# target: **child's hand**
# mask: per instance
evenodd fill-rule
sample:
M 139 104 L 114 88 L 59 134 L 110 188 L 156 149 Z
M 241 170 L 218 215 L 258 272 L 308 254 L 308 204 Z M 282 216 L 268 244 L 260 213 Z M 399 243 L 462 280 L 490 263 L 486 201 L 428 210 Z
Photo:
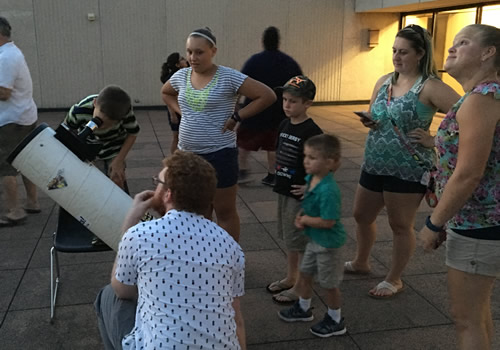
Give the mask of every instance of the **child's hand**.
M 302 230 L 303 229 L 305 228 L 304 224 L 302 223 L 302 219 L 304 214 L 303 209 L 300 209 L 295 218 L 294 223 L 297 228 Z
M 304 185 L 292 185 L 292 191 L 291 189 L 290 193 L 296 196 L 300 196 L 300 199 L 303 199 L 306 186 Z
M 108 175 L 113 182 L 121 188 L 123 189 L 124 188 L 125 178 L 125 163 L 115 158 L 110 164 L 109 166 Z
M 303 217 L 300 212 L 295 218 L 295 219 L 294 223 L 297 229 L 303 230 L 305 227 L 303 223 L 302 222 L 302 217 Z

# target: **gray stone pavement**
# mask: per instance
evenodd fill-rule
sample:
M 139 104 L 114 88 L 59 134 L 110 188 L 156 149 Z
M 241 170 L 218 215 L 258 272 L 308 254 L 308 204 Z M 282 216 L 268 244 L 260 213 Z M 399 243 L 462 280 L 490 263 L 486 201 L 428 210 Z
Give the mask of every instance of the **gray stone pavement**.
M 282 306 L 275 304 L 264 288 L 267 284 L 284 276 L 286 263 L 283 243 L 276 236 L 276 196 L 271 189 L 260 184 L 260 180 L 267 173 L 265 152 L 254 153 L 250 162 L 253 181 L 240 187 L 238 195 L 238 208 L 241 218 L 241 243 L 246 255 L 246 294 L 242 301 L 249 349 L 363 349 L 456 349 L 455 335 L 448 308 L 443 247 L 433 254 L 426 254 L 418 247 L 402 278 L 407 290 L 390 300 L 375 300 L 367 296 L 368 290 L 380 281 L 386 273 L 391 259 L 391 234 L 384 211 L 378 219 L 378 237 L 372 253 L 372 274 L 365 276 L 346 275 L 341 288 L 343 295 L 342 311 L 345 318 L 348 331 L 347 335 L 325 339 L 318 339 L 310 333 L 308 323 L 287 324 L 278 319 L 277 312 Z M 98 290 L 108 282 L 114 256 L 114 252 L 71 254 L 60 254 L 62 278 L 57 303 L 55 323 L 49 324 L 50 288 L 50 268 L 49 251 L 57 217 L 55 203 L 41 192 L 42 213 L 30 215 L 25 225 L 12 228 L 0 228 L 0 349 L 102 349 L 92 304 Z M 367 106 L 328 106 L 311 108 L 310 113 L 318 124 L 327 132 L 335 133 L 341 138 L 343 146 L 342 166 L 336 174 L 342 193 L 343 201 L 342 218 L 349 235 L 346 247 L 346 259 L 353 258 L 356 246 L 352 208 L 367 131 L 352 112 Z M 132 194 L 151 187 L 151 176 L 156 174 L 161 167 L 161 160 L 168 152 L 171 136 L 165 112 L 161 111 L 137 111 L 142 131 L 129 157 L 127 175 Z M 313 302 L 315 319 L 320 319 L 325 311 L 324 293 L 316 287 Z M 65 114 L 61 111 L 40 114 L 40 120 L 56 128 Z M 500 294 L 494 293 L 492 306 L 498 340 L 500 313 Z M 416 227 L 420 229 L 429 210 L 423 203 L 419 210 Z M 434 131 L 439 121 L 436 117 Z

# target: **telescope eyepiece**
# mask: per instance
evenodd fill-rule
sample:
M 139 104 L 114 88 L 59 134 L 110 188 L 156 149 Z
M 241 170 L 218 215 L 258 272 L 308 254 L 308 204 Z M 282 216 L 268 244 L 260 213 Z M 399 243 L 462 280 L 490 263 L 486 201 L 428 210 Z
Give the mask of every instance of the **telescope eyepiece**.
M 94 117 L 87 123 L 82 131 L 78 133 L 78 137 L 83 140 L 87 139 L 87 137 L 93 133 L 95 129 L 99 128 L 102 124 L 103 123 L 102 119 L 97 116 L 95 117 Z

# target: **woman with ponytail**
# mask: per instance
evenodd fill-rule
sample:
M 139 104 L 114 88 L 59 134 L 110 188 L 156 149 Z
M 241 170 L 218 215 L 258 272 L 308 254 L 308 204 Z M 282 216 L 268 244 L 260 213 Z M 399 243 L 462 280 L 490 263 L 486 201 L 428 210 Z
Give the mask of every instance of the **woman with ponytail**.
M 438 78 L 432 55 L 432 43 L 430 34 L 419 25 L 409 25 L 397 33 L 392 50 L 394 72 L 382 76 L 375 85 L 370 104 L 370 112 L 366 112 L 361 118 L 362 124 L 370 129 L 366 142 L 361 176 L 355 197 L 354 210 L 354 217 L 356 221 L 357 253 L 354 260 L 345 263 L 345 273 L 370 273 L 370 253 L 376 238 L 376 229 L 375 220 L 385 206 L 393 238 L 391 262 L 385 279 L 369 291 L 370 296 L 376 298 L 390 298 L 403 290 L 403 282 L 401 276 L 414 251 L 416 242 L 414 228 L 416 213 L 427 187 L 421 183 L 424 173 L 434 165 L 435 157 L 434 149 L 426 147 L 423 142 L 413 143 L 415 129 L 420 129 L 428 133 L 433 117 L 437 110 L 446 111 L 459 99 L 458 94 Z

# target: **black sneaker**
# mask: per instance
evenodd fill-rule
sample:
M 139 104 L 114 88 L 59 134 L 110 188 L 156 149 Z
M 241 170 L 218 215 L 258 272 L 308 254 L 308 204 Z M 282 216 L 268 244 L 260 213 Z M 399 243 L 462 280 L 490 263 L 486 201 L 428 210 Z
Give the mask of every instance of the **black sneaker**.
M 238 179 L 238 183 L 240 184 L 247 183 L 253 180 L 251 178 L 249 175 L 247 170 L 243 169 L 241 170 L 239 170 Z
M 264 178 L 261 181 L 262 184 L 269 186 L 274 186 L 275 182 L 275 174 L 268 173 L 268 175 Z
M 346 329 L 344 321 L 344 318 L 341 318 L 340 322 L 338 323 L 335 321 L 326 313 L 322 321 L 314 325 L 310 329 L 311 333 L 319 337 L 328 337 L 336 335 L 342 335 L 346 333 Z
M 278 316 L 283 320 L 287 322 L 295 322 L 300 321 L 305 322 L 312 321 L 314 318 L 311 307 L 307 312 L 303 310 L 297 301 L 291 308 L 278 311 Z

